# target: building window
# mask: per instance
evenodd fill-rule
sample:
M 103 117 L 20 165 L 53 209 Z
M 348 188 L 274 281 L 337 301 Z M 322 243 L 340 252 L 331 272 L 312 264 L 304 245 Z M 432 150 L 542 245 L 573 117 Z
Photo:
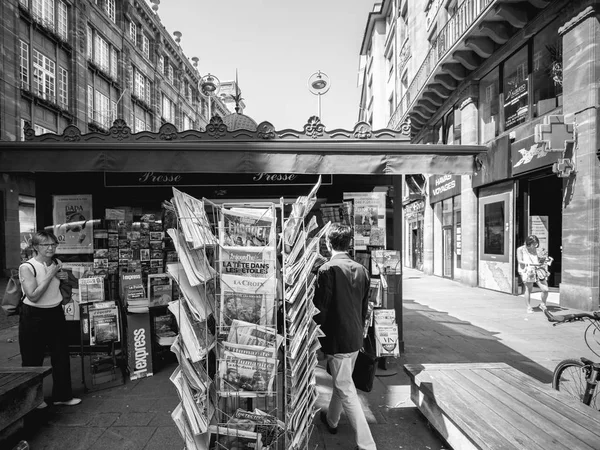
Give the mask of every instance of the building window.
M 510 212 L 508 207 L 509 203 L 509 193 L 504 193 L 480 198 L 480 245 L 481 259 L 486 260 L 508 262 L 509 254 L 508 249 Z
M 55 63 L 44 55 L 34 49 L 33 52 L 33 88 L 35 93 L 43 98 L 51 101 L 55 101 Z
M 135 46 L 137 43 L 137 28 L 135 23 L 131 21 L 129 23 L 129 35 Z
M 170 64 L 168 64 L 167 71 L 167 77 L 171 84 L 174 84 L 174 70 L 172 65 Z
M 104 7 L 106 12 L 110 19 L 114 22 L 116 22 L 115 5 L 115 0 L 105 0 Z
M 119 78 L 118 77 L 118 51 L 113 47 L 111 47 L 110 50 L 111 61 L 110 64 L 110 75 L 115 79 Z
M 143 45 L 142 48 L 144 56 L 148 59 L 150 59 L 150 46 L 148 37 L 145 35 L 142 36 L 142 41 Z
M 164 57 L 161 55 L 159 55 L 158 58 L 158 69 L 159 73 L 164 74 L 164 70 L 165 66 L 164 67 L 165 62 L 164 61 Z
M 134 68 L 134 93 L 137 97 L 138 99 L 143 100 L 145 97 L 145 78 L 138 70 Z
M 21 40 L 20 42 L 20 74 L 21 88 L 29 89 L 29 45 Z
M 87 93 L 87 108 L 88 122 L 89 122 L 93 121 L 94 101 L 94 90 L 92 86 L 88 84 Z
M 62 108 L 68 109 L 68 71 L 62 67 L 59 67 L 58 79 L 58 83 L 59 103 Z
M 499 132 L 500 117 L 499 98 L 499 69 L 497 68 L 480 80 L 479 95 L 480 138 L 480 143 L 485 143 L 497 136 Z
M 62 1 L 58 1 L 58 34 L 62 39 L 67 40 L 68 38 L 68 20 L 67 5 Z
M 21 261 L 26 261 L 33 256 L 32 250 L 29 244 L 31 238 L 36 231 L 36 201 L 35 197 L 20 195 L 18 196 L 19 208 L 20 245 Z
M 33 12 L 34 19 L 41 22 L 52 29 L 54 29 L 55 24 L 54 9 L 54 0 L 32 0 Z
M 533 42 L 532 92 L 533 100 L 533 115 L 536 117 L 543 115 L 562 105 L 562 40 L 558 33 L 558 28 L 560 24 L 560 19 L 557 19 L 535 36 Z
M 109 98 L 102 93 L 96 90 L 94 100 L 94 121 L 102 126 L 106 129 L 110 128 L 111 120 L 111 109 L 109 105 Z
M 110 73 L 109 54 L 110 50 L 109 44 L 101 37 L 96 33 L 95 38 L 94 59 L 94 63 L 107 73 Z
M 170 123 L 174 123 L 175 117 L 175 105 L 167 96 L 163 94 L 162 97 L 162 116 L 164 120 Z
M 504 63 L 503 80 L 505 131 L 524 122 L 528 119 L 528 76 L 527 47 L 526 45 Z
M 191 119 L 187 114 L 183 114 L 183 125 L 182 130 L 188 130 L 193 128 Z
M 41 126 L 36 124 L 34 124 L 33 129 L 34 127 L 35 135 L 37 135 L 37 136 L 48 133 L 54 133 L 54 131 Z
M 135 133 L 143 131 L 147 130 L 146 129 L 146 125 L 144 121 L 143 120 L 136 117 L 134 120 L 134 131 Z
M 93 37 L 93 32 L 92 28 L 88 25 L 87 26 L 87 57 L 89 60 L 93 60 L 93 48 L 94 44 Z
M 456 106 L 455 108 L 448 113 L 445 119 L 444 124 L 444 143 L 450 145 L 461 145 L 461 114 L 460 107 Z

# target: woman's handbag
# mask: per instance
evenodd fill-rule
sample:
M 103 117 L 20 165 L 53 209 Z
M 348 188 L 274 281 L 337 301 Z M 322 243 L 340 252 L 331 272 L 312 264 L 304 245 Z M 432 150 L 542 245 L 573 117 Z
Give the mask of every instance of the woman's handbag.
M 22 290 L 19 274 L 18 270 L 12 269 L 10 277 L 8 281 L 2 301 L 2 308 L 6 315 L 8 316 L 19 315 L 21 303 L 25 297 L 25 295 Z M 30 264 L 33 269 L 34 277 L 36 276 L 36 269 L 31 263 L 27 262 L 25 264 Z

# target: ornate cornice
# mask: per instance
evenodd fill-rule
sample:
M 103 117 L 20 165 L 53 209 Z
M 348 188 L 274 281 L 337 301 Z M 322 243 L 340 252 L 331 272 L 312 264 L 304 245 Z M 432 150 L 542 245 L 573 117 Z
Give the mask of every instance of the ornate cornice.
M 272 124 L 266 121 L 259 124 L 256 130 L 246 130 L 242 129 L 230 130 L 221 117 L 213 116 L 204 131 L 188 130 L 179 132 L 172 123 L 164 123 L 156 133 L 147 131 L 132 134 L 131 129 L 123 119 L 116 119 L 108 132 L 92 132 L 84 134 L 74 125 L 67 126 L 62 134 L 47 133 L 39 136 L 35 135 L 29 123 L 25 124 L 25 135 L 26 141 L 35 142 L 63 142 L 67 143 L 78 142 L 103 142 L 136 143 L 166 141 L 257 141 L 286 140 L 378 140 L 396 140 L 410 142 L 410 124 L 406 124 L 398 131 L 387 129 L 372 130 L 371 126 L 365 122 L 358 122 L 352 130 L 336 129 L 329 132 L 317 116 L 310 117 L 302 130 L 286 129 L 277 132 Z
M 589 5 L 574 17 L 563 25 L 563 26 L 559 28 L 558 32 L 561 36 L 565 34 L 571 30 L 586 19 L 598 13 L 597 12 L 596 6 Z

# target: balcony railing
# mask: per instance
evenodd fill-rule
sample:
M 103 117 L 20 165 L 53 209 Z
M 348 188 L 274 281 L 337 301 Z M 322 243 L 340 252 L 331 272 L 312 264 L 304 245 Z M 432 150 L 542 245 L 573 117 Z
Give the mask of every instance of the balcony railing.
M 432 43 L 428 53 L 404 95 L 399 102 L 397 107 L 388 124 L 388 128 L 396 129 L 403 123 L 408 112 L 424 87 L 439 63 L 448 53 L 453 47 L 467 32 L 477 19 L 483 15 L 491 6 L 495 0 L 465 0 L 458 8 L 454 14 L 439 32 L 436 38 Z

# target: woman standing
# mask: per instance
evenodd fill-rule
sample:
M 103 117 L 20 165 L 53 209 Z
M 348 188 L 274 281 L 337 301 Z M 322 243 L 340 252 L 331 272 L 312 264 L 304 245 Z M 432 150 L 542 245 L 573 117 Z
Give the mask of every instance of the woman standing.
M 547 268 L 551 262 L 552 258 L 538 254 L 539 241 L 538 237 L 534 235 L 530 235 L 525 239 L 525 244 L 517 249 L 518 271 L 521 277 L 525 287 L 525 298 L 527 309 L 527 313 L 534 313 L 530 303 L 530 299 L 534 283 L 536 283 L 542 292 L 540 309 L 545 309 L 548 296 L 548 289 L 547 278 L 549 275 Z
M 50 231 L 39 231 L 30 240 L 35 256 L 19 267 L 19 275 L 25 298 L 21 307 L 19 326 L 19 343 L 23 366 L 42 366 L 46 349 L 50 349 L 53 383 L 52 395 L 54 404 L 72 406 L 80 403 L 81 399 L 72 397 L 70 363 L 66 330 L 66 323 L 62 306 L 62 295 L 59 288 L 61 281 L 67 280 L 68 274 L 61 270 L 61 262 L 54 258 L 58 242 L 56 236 Z M 44 402 L 37 408 L 44 408 L 48 405 Z

